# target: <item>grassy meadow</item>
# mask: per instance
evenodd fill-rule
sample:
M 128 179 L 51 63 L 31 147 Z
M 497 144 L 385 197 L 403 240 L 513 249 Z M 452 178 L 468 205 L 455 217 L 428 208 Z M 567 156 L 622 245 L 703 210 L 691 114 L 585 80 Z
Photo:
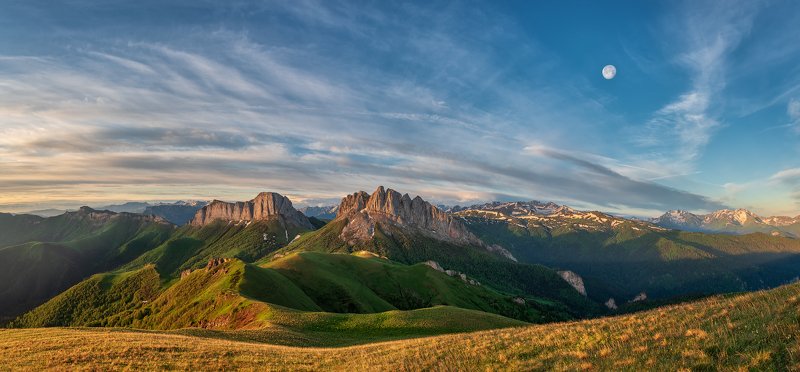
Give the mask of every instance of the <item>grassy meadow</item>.
M 235 331 L 212 335 L 199 330 L 181 330 L 169 332 L 139 331 L 125 329 L 49 328 L 0 330 L 0 358 L 3 369 L 108 369 L 299 370 L 322 369 L 345 370 L 408 370 L 431 369 L 488 370 L 685 370 L 799 370 L 800 364 L 800 285 L 794 284 L 771 290 L 730 296 L 718 296 L 695 302 L 669 306 L 639 313 L 584 321 L 523 326 L 501 329 L 328 348 L 270 345 L 269 329 L 248 332 L 263 332 L 262 342 L 252 342 L 253 337 Z

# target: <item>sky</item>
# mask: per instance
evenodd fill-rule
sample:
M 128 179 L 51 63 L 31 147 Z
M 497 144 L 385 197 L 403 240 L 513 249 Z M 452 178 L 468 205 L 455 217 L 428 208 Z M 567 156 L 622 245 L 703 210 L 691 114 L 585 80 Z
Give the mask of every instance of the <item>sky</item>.
M 800 84 L 800 1 L 460 1 L 456 2 L 318 1 L 36 1 L 0 1 L 0 211 L 15 212 L 118 202 L 193 199 L 249 200 L 262 190 L 286 194 L 298 205 L 334 204 L 346 194 L 383 185 L 439 203 L 461 205 L 494 200 L 540 200 L 628 215 L 654 216 L 675 208 L 701 212 L 725 208 L 746 208 L 765 215 L 800 215 Z M 607 63 L 617 66 L 617 77 L 606 81 L 600 72 Z

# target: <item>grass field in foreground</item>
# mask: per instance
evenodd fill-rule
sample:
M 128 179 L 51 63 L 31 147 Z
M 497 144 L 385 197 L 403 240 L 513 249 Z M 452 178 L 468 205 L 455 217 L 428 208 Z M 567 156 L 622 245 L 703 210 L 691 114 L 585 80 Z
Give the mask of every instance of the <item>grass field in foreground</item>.
M 541 369 L 568 370 L 591 369 L 620 370 L 739 370 L 799 370 L 800 363 L 800 284 L 795 284 L 771 290 L 727 297 L 720 296 L 692 303 L 670 306 L 636 314 L 575 322 L 520 327 L 378 343 L 340 348 L 300 348 L 164 333 L 111 329 L 67 329 L 63 328 L 0 330 L 0 369 L 260 369 L 414 370 L 423 368 L 444 369 L 497 369 L 518 370 Z

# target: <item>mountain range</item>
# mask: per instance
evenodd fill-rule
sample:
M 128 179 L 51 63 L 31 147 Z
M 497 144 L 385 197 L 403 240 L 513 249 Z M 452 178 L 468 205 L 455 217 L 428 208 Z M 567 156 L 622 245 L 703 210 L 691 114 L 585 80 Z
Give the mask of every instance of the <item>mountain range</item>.
M 198 329 L 220 337 L 230 331 L 249 340 L 278 335 L 274 342 L 324 346 L 347 331 L 360 336 L 336 342 L 364 342 L 365 338 L 381 340 L 589 318 L 642 310 L 701 296 L 772 288 L 797 280 L 800 275 L 800 241 L 789 233 L 729 231 L 678 231 L 663 218 L 650 221 L 624 218 L 597 211 L 582 211 L 549 202 L 496 202 L 443 210 L 422 199 L 381 186 L 370 193 L 360 191 L 344 196 L 338 206 L 311 211 L 336 214 L 324 219 L 301 213 L 287 196 L 265 191 L 246 201 L 165 205 L 194 213 L 179 225 L 151 213 L 112 212 L 85 207 L 53 217 L 0 214 L 0 317 L 12 327 L 90 326 L 159 330 Z M 764 219 L 744 211 L 703 216 L 668 213 L 670 220 L 710 227 L 727 218 L 743 227 L 777 224 L 785 228 L 795 224 L 788 219 Z
M 214 201 L 198 210 L 190 223 L 178 228 L 157 217 L 145 217 L 171 231 L 141 250 L 122 259 L 115 257 L 112 264 L 87 268 L 82 275 L 110 270 L 114 273 L 99 282 L 112 282 L 147 268 L 165 283 L 171 283 L 218 259 L 237 260 L 243 265 L 264 268 L 288 257 L 310 257 L 330 263 L 340 253 L 372 252 L 364 259 L 385 260 L 389 277 L 375 283 L 391 283 L 405 265 L 423 268 L 432 275 L 448 277 L 464 286 L 485 288 L 481 298 L 497 297 L 478 309 L 514 316 L 526 320 L 563 319 L 598 312 L 600 308 L 586 299 L 556 272 L 541 266 L 516 263 L 509 252 L 498 246 L 485 244 L 473 234 L 457 219 L 439 210 L 418 197 L 414 198 L 380 186 L 372 195 L 360 191 L 342 199 L 336 219 L 316 231 L 308 218 L 294 208 L 288 198 L 275 193 L 262 193 L 249 201 L 233 203 Z M 345 312 L 371 312 L 381 307 L 357 305 L 342 305 L 342 301 L 355 304 L 374 301 L 362 289 L 345 296 L 347 285 L 354 279 L 314 277 L 321 271 L 315 270 L 310 273 L 290 280 L 312 281 L 304 287 L 304 292 L 323 291 L 312 301 L 325 309 L 338 309 Z M 375 294 L 396 308 L 421 307 L 440 297 L 409 290 L 407 285 L 401 285 L 404 302 L 390 301 L 379 293 Z M 111 220 L 135 215 L 82 208 L 79 212 L 72 212 L 42 220 L 48 222 L 86 214 Z M 49 302 L 41 306 L 47 309 L 57 308 L 55 319 L 67 319 L 65 305 L 54 305 Z M 35 245 L 46 239 L 20 237 L 18 241 L 28 245 Z M 439 300 L 442 305 L 481 303 L 476 298 L 466 303 Z M 78 284 L 70 293 L 90 293 L 77 288 L 94 284 Z M 318 251 L 329 255 L 302 256 L 309 251 Z M 25 253 L 3 248 L 3 253 L 21 255 Z M 36 216 L 10 216 L 17 219 L 42 219 Z M 469 291 L 462 288 L 456 298 L 462 298 Z M 100 301 L 101 307 L 116 306 Z M 341 305 L 323 305 L 330 300 Z M 84 301 L 72 298 L 67 304 Z M 315 288 L 329 282 L 324 289 Z M 169 286 L 157 289 L 169 290 Z
M 119 213 L 137 213 L 157 216 L 165 219 L 177 225 L 182 225 L 188 222 L 194 215 L 196 211 L 206 205 L 208 202 L 191 200 L 189 201 L 179 201 L 171 203 L 128 202 L 121 204 L 106 205 L 94 208 L 95 210 L 108 211 Z M 51 209 L 46 209 L 36 210 L 20 213 L 44 217 L 54 217 L 75 210 L 49 208 Z
M 338 205 L 333 206 L 308 206 L 297 209 L 302 213 L 308 217 L 314 217 L 319 219 L 328 220 L 335 218 L 339 207 Z
M 453 216 L 461 218 L 468 229 L 488 244 L 503 246 L 521 262 L 541 264 L 559 270 L 571 271 L 581 276 L 588 296 L 611 307 L 645 298 L 656 299 L 724 292 L 752 290 L 776 286 L 795 279 L 800 258 L 800 240 L 765 234 L 736 235 L 732 234 L 689 232 L 669 229 L 647 221 L 623 218 L 596 211 L 577 211 L 567 206 L 533 201 L 526 202 L 492 203 L 460 208 L 453 212 Z
M 706 214 L 695 214 L 682 210 L 673 210 L 651 220 L 652 223 L 668 228 L 689 231 L 730 233 L 737 234 L 746 234 L 758 232 L 769 234 L 776 236 L 800 237 L 800 215 L 794 217 L 780 216 L 762 217 L 750 211 L 743 209 L 732 210 L 726 209 Z

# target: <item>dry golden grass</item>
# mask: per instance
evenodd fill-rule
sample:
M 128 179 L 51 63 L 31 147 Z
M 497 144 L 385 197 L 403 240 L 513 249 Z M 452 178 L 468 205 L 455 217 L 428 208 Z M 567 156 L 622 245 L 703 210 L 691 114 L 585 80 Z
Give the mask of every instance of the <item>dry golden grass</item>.
M 800 309 L 796 300 L 800 294 L 800 284 L 727 298 L 717 297 L 691 304 L 677 305 L 636 314 L 575 322 L 530 326 L 378 343 L 340 348 L 300 348 L 197 337 L 176 334 L 112 329 L 24 329 L 0 331 L 0 369 L 55 370 L 152 370 L 156 369 L 227 370 L 404 370 L 434 369 L 441 370 L 690 370 L 702 369 L 723 370 L 800 370 Z

